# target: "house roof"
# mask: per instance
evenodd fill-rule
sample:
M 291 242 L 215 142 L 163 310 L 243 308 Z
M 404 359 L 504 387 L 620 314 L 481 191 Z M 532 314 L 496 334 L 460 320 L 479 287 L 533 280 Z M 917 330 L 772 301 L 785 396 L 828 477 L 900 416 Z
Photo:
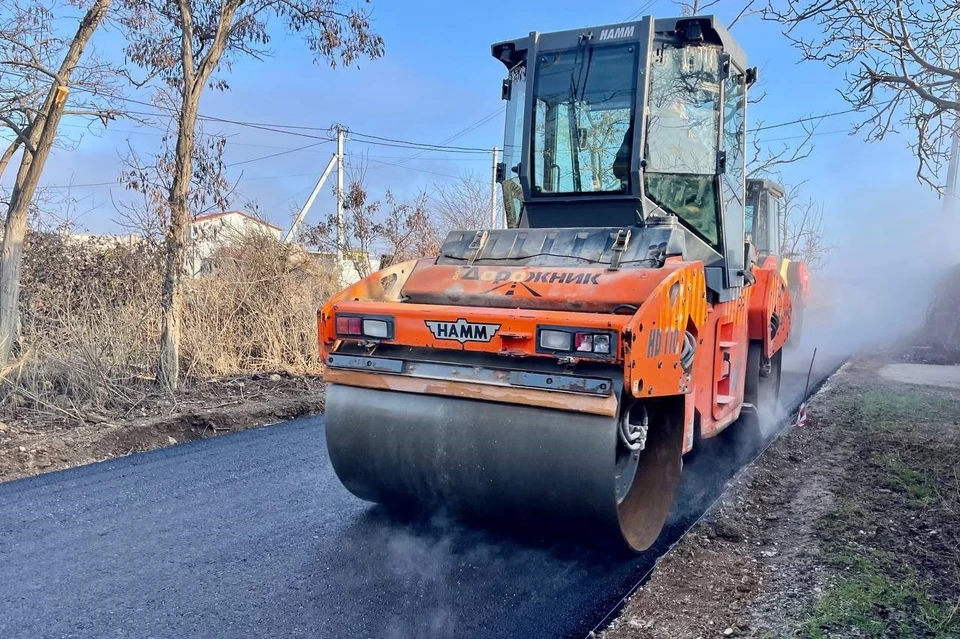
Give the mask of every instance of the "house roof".
M 256 217 L 243 211 L 237 210 L 233 210 L 203 215 L 195 218 L 192 222 L 197 222 L 208 221 L 231 215 L 239 215 L 261 224 L 280 231 L 284 230 L 282 228 L 265 220 Z

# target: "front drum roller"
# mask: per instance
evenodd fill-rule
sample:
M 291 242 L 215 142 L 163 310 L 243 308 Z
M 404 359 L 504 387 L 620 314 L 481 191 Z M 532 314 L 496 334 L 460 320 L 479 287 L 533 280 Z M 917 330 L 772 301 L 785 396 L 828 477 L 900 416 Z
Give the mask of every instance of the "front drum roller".
M 608 538 L 635 551 L 647 550 L 658 537 L 671 508 L 681 472 L 683 436 L 682 397 L 646 401 L 622 412 L 619 419 L 590 414 L 460 398 L 406 393 L 330 384 L 327 389 L 325 431 L 331 464 L 343 485 L 356 496 L 395 509 L 423 511 L 444 508 L 474 518 L 510 521 L 512 525 L 559 523 L 585 531 L 594 539 Z

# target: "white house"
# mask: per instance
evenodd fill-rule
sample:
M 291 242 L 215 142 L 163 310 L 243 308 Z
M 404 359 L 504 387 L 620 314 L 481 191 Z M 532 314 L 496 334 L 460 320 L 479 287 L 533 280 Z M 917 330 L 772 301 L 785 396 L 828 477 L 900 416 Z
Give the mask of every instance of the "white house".
M 210 269 L 210 260 L 220 248 L 238 243 L 242 238 L 258 233 L 270 235 L 277 239 L 281 239 L 282 231 L 280 227 L 242 211 L 236 210 L 198 216 L 187 227 L 187 241 L 189 254 L 188 263 L 188 270 L 191 275 L 197 275 Z

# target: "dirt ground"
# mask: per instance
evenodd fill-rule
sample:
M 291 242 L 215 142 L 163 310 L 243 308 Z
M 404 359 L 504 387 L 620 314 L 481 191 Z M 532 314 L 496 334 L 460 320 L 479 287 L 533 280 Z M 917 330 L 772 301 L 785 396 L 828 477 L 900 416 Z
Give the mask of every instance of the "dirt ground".
M 649 581 L 631 597 L 617 619 L 600 635 L 606 639 L 742 637 L 913 637 L 960 638 L 960 390 L 898 381 L 885 366 L 914 359 L 910 354 L 888 353 L 860 357 L 847 363 L 809 403 L 807 425 L 793 427 L 774 442 L 758 462 L 743 472 L 715 508 L 662 559 Z
M 66 468 L 216 435 L 260 426 L 321 412 L 323 407 L 323 384 L 319 377 L 272 374 L 237 378 L 209 380 L 191 385 L 179 391 L 175 398 L 159 392 L 146 393 L 135 403 L 135 407 L 122 413 L 101 413 L 74 410 L 18 411 L 13 417 L 8 413 L 0 423 L 0 482 Z

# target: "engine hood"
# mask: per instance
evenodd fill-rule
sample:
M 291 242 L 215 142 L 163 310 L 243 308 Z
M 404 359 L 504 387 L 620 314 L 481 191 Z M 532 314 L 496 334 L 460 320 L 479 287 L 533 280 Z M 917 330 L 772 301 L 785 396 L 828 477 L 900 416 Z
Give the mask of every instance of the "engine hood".
M 448 236 L 438 258 L 420 260 L 404 284 L 400 297 L 406 302 L 445 305 L 600 312 L 634 311 L 662 280 L 683 264 L 684 238 L 682 231 L 672 224 L 656 227 L 570 229 L 513 229 L 471 232 L 455 231 Z

